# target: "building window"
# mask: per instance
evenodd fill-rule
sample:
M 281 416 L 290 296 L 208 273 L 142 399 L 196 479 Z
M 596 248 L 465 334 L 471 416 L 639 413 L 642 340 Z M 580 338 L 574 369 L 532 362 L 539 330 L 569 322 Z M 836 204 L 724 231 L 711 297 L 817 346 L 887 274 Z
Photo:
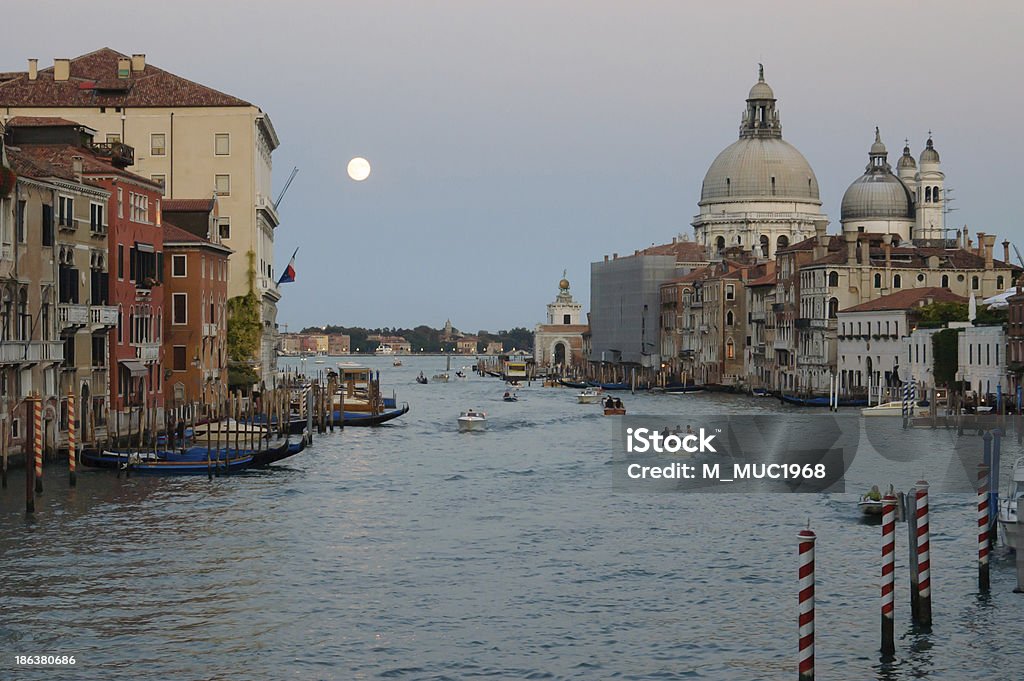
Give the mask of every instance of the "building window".
M 187 323 L 187 293 L 172 293 L 173 308 L 172 313 L 172 324 L 179 325 L 183 325 Z
M 836 319 L 837 317 L 839 302 L 837 298 L 834 297 L 829 300 L 828 307 L 828 317 L 831 319 Z
M 173 371 L 185 371 L 187 366 L 186 351 L 186 346 L 173 346 Z
M 151 175 L 151 179 L 156 183 L 160 185 L 161 193 L 162 196 L 166 196 L 166 176 L 162 174 L 155 174 Z
M 120 187 L 117 190 L 117 210 L 119 218 L 123 218 L 123 191 Z
M 893 276 L 893 288 L 898 289 L 902 287 L 902 280 L 901 275 L 897 274 Z
M 222 156 L 226 156 L 230 154 L 230 135 L 227 133 L 217 133 L 215 136 L 215 155 Z
M 882 278 L 880 273 L 876 273 L 874 276 L 874 288 L 879 289 L 881 288 L 882 282 Z
M 215 174 L 215 190 L 218 195 L 223 196 L 230 196 L 230 175 L 226 174 Z
M 151 156 L 166 156 L 166 136 L 162 133 L 151 133 Z
M 726 300 L 735 300 L 735 286 L 729 283 L 726 287 Z
M 58 225 L 68 227 L 73 229 L 75 227 L 74 216 L 74 198 L 61 196 L 58 199 Z
M 219 231 L 221 239 L 229 239 L 231 235 L 230 232 L 230 218 L 224 217 L 220 217 L 218 223 Z
M 839 274 L 835 271 L 831 271 L 828 276 L 828 285 L 831 287 L 837 287 L 839 284 Z
M 187 256 L 183 254 L 175 254 L 171 256 L 172 266 L 172 277 L 179 278 L 183 278 L 187 276 L 186 261 Z
M 570 325 L 571 323 L 571 315 L 569 314 L 564 314 L 563 317 L 563 324 L 566 325 Z
M 726 313 L 726 326 L 733 326 L 735 318 L 734 314 L 731 310 Z
M 735 359 L 735 349 L 733 341 L 729 339 L 726 344 L 726 359 L 731 360 Z
M 978 290 L 979 288 L 979 277 L 975 275 L 976 276 L 972 276 L 971 282 L 972 290 Z
M 949 276 L 947 275 L 942 275 L 941 280 L 941 285 L 944 289 L 949 287 Z
M 91 203 L 90 206 L 90 228 L 91 232 L 101 234 L 106 232 L 105 213 L 105 208 L 103 204 Z
M 118 133 L 107 133 L 106 136 L 106 143 L 121 143 L 121 135 Z
M 54 246 L 54 235 L 53 212 L 52 206 L 48 204 L 42 204 L 42 246 Z
M 996 288 L 1001 292 L 1004 286 L 1004 278 L 1002 275 L 998 275 L 996 281 Z

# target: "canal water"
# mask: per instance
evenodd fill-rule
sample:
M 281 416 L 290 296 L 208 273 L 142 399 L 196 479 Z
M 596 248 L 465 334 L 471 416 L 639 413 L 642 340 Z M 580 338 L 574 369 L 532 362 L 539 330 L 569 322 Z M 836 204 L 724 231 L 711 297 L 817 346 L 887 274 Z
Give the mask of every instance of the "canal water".
M 879 661 L 879 527 L 860 522 L 854 494 L 639 494 L 612 491 L 614 428 L 597 405 L 577 405 L 574 390 L 528 386 L 517 403 L 504 403 L 500 381 L 477 377 L 419 386 L 413 377 L 444 370 L 444 358 L 418 357 L 395 369 L 388 358 L 371 358 L 367 363 L 381 368 L 384 387 L 410 403 L 411 413 L 383 428 L 346 430 L 316 437 L 313 448 L 273 469 L 217 478 L 118 478 L 110 471 L 80 471 L 78 488 L 69 489 L 63 467 L 49 466 L 35 517 L 26 519 L 20 470 L 0 496 L 0 679 L 72 679 L 785 679 L 796 677 L 796 532 L 809 524 L 817 533 L 817 675 L 823 679 L 930 679 L 1017 678 L 1024 658 L 1021 648 L 1024 596 L 1014 593 L 1013 559 L 998 550 L 989 597 L 977 595 L 974 498 L 954 494 L 932 496 L 933 631 L 919 632 L 910 627 L 905 525 L 897 525 L 897 659 Z M 783 412 L 776 400 L 710 394 L 679 396 L 622 394 L 630 413 L 677 415 Z M 15 667 L 13 655 L 75 655 L 76 666 L 62 670 Z M 458 433 L 458 411 L 473 407 L 489 413 L 487 433 Z

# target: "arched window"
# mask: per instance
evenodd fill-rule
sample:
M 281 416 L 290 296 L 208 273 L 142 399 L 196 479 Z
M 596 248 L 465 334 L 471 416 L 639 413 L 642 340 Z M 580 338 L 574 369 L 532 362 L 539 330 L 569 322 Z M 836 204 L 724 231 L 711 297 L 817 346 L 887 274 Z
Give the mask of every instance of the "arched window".
M 731 360 L 735 359 L 735 348 L 733 340 L 729 339 L 726 344 L 726 359 Z
M 27 290 L 23 288 L 19 291 L 18 308 L 18 331 L 20 340 L 31 340 L 30 334 L 31 324 L 31 318 L 28 311 L 28 295 Z
M 777 239 L 777 243 L 776 245 L 777 249 L 782 248 L 786 248 L 789 244 L 789 238 L 785 235 L 780 235 Z
M 770 240 L 766 235 L 761 235 L 760 240 L 759 240 L 762 256 L 762 257 L 767 258 L 769 254 Z
M 1004 286 L 1004 278 L 1002 275 L 998 275 L 996 281 L 996 286 L 1001 292 Z
M 2 308 L 0 308 L 0 324 L 2 324 L 2 329 L 0 329 L 0 339 L 5 340 L 11 340 L 11 335 L 13 323 L 13 304 L 12 295 L 9 289 L 4 288 L 2 294 Z
M 733 311 L 729 310 L 726 315 L 726 326 L 733 326 L 735 320 Z
M 828 305 L 828 318 L 833 319 L 837 318 L 839 302 L 837 298 L 833 297 L 834 298 L 830 298 Z
M 900 274 L 895 274 L 893 278 L 893 288 L 897 289 L 902 287 L 902 278 Z
M 719 255 L 724 251 L 725 247 L 725 238 L 722 236 L 718 236 L 716 239 L 716 249 Z
M 929 186 L 925 188 L 925 201 L 926 203 L 930 203 L 932 199 L 932 194 L 931 187 Z
M 880 289 L 882 285 L 882 278 L 880 273 L 876 273 L 874 276 L 874 288 Z
M 979 288 L 979 278 L 977 275 L 973 276 L 972 277 L 971 281 L 972 289 L 973 290 L 978 290 Z
M 939 202 L 940 195 L 939 192 L 939 187 L 935 186 L 933 187 L 932 188 L 932 201 L 935 202 Z
M 944 289 L 949 287 L 949 276 L 947 275 L 942 275 L 941 280 L 941 285 Z
M 726 184 L 727 196 L 731 196 L 731 178 L 726 177 Z
M 839 284 L 839 275 L 837 271 L 831 271 L 828 276 L 828 285 L 831 287 L 837 287 Z

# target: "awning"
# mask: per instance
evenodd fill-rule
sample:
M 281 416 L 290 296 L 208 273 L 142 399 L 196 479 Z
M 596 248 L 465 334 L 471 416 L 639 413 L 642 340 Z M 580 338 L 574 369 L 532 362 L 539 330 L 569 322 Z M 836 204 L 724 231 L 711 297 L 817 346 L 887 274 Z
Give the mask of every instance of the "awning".
M 155 252 L 153 245 L 145 243 L 135 242 L 135 247 L 137 251 L 146 252 L 152 253 Z
M 133 377 L 142 376 L 146 376 L 148 373 L 146 366 L 141 362 L 133 360 L 120 360 L 120 364 L 127 369 Z

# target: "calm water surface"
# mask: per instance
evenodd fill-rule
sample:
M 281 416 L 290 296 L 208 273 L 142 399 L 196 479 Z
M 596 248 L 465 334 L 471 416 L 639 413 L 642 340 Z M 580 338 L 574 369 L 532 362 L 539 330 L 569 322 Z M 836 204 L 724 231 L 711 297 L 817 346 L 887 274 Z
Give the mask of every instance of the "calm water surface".
M 878 656 L 878 527 L 859 523 L 854 495 L 761 495 L 629 494 L 611 492 L 612 424 L 595 405 L 576 405 L 573 390 L 529 387 L 519 403 L 502 403 L 500 382 L 482 378 L 419 386 L 412 377 L 444 368 L 439 358 L 416 358 L 393 370 L 389 360 L 369 360 L 383 369 L 384 383 L 413 405 L 411 413 L 386 428 L 349 430 L 317 437 L 314 448 L 272 470 L 219 478 L 117 478 L 108 471 L 83 471 L 76 490 L 69 490 L 64 469 L 50 466 L 35 518 L 26 519 L 20 471 L 0 495 L 0 678 L 189 679 L 788 679 L 796 676 L 796 531 L 810 522 L 818 534 L 817 675 L 823 679 L 917 679 L 1020 678 L 1024 596 L 1014 594 L 1013 559 L 998 555 L 990 598 L 976 594 L 975 511 L 966 497 L 932 496 L 934 632 L 911 630 L 907 603 L 905 526 L 897 526 L 897 661 L 883 665 Z M 630 412 L 686 415 L 779 411 L 776 401 L 724 395 L 625 395 Z M 14 654 L 75 654 L 77 667 L 60 671 L 13 668 Z M 457 412 L 470 406 L 489 412 L 487 433 L 457 433 Z

